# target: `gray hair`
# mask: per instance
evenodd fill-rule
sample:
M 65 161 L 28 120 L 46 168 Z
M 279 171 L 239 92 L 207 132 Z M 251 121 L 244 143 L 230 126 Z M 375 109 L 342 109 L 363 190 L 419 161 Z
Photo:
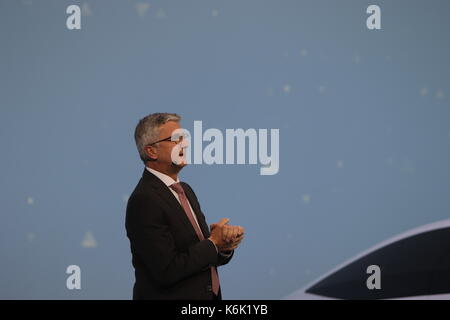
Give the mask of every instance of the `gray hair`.
M 145 151 L 145 147 L 158 139 L 160 132 L 160 126 L 170 121 L 180 122 L 181 117 L 175 113 L 154 113 L 148 115 L 140 120 L 135 129 L 135 133 L 134 135 L 137 148 L 141 159 L 144 163 L 151 160 L 147 155 Z

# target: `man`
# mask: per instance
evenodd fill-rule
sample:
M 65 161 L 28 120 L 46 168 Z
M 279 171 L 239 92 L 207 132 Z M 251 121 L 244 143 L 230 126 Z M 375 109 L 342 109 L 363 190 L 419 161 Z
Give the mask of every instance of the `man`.
M 128 201 L 125 226 L 130 243 L 136 280 L 133 291 L 133 299 L 221 299 L 220 282 L 217 271 L 217 267 L 228 263 L 244 236 L 244 228 L 228 225 L 228 219 L 223 219 L 219 222 L 211 225 L 211 232 L 209 229 L 195 193 L 187 183 L 178 181 L 178 173 L 187 164 L 184 157 L 187 142 L 179 123 L 181 118 L 177 114 L 163 113 L 155 113 L 142 118 L 135 129 L 135 141 L 141 159 L 146 167 L 140 180 Z

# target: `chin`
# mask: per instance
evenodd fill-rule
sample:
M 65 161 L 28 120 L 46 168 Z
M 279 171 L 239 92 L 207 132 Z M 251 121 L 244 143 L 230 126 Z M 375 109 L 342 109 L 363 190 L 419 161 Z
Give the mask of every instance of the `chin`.
M 174 162 L 172 162 L 173 167 L 181 169 L 182 168 L 186 166 L 188 164 L 184 161 L 178 164 Z

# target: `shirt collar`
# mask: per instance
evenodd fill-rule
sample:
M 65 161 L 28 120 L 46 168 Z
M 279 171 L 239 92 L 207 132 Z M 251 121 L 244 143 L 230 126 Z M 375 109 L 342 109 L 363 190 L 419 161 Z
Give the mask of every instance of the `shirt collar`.
M 161 180 L 165 185 L 169 187 L 170 185 L 180 182 L 178 176 L 176 181 L 169 176 L 165 174 L 151 168 L 147 167 L 146 168 L 149 172 L 153 174 Z

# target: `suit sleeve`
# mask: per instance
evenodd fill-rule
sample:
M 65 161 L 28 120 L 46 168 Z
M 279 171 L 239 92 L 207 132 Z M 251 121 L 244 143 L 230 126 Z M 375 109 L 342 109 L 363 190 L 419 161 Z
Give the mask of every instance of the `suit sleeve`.
M 217 266 L 219 266 L 226 265 L 231 259 L 234 254 L 234 250 L 232 250 L 231 253 L 227 254 L 223 254 L 219 253 L 218 257 L 218 261 Z
M 162 210 L 150 197 L 142 195 L 137 195 L 128 201 L 126 227 L 128 236 L 130 240 L 132 250 L 141 260 L 155 282 L 162 286 L 171 286 L 183 279 L 202 271 L 212 265 L 217 265 L 218 261 L 218 256 L 213 243 L 206 239 L 201 241 L 190 247 L 187 252 L 178 252 L 173 238 L 166 221 Z

